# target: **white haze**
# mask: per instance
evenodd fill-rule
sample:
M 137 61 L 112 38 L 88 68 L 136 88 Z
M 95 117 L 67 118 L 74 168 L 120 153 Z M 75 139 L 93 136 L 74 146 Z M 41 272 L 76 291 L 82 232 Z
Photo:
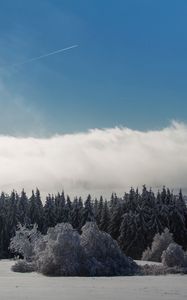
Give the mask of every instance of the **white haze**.
M 62 135 L 57 135 L 50 138 L 40 139 L 30 137 L 26 138 L 4 136 L 0 136 L 0 189 L 9 192 L 13 189 L 20 191 L 23 187 L 28 193 L 37 186 L 41 191 L 44 194 L 60 191 L 64 189 L 66 193 L 83 195 L 90 193 L 94 195 L 102 194 L 107 195 L 114 191 L 121 194 L 132 186 L 137 187 L 141 187 L 145 182 L 147 186 L 157 189 L 165 185 L 175 189 L 183 188 L 185 191 L 187 187 L 187 125 L 181 123 L 173 122 L 169 127 L 156 131 L 137 131 L 126 128 L 95 129 L 85 133 Z

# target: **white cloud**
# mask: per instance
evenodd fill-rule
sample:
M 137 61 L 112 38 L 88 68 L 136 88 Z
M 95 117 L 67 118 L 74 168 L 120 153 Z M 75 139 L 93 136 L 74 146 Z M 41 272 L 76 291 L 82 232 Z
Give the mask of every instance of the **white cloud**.
M 95 129 L 85 133 L 72 134 L 52 137 L 44 139 L 11 137 L 7 136 L 0 136 L 0 190 L 10 191 L 12 188 L 19 190 L 23 187 L 29 192 L 37 186 L 45 193 L 61 191 L 62 187 L 68 193 L 73 194 L 86 194 L 90 192 L 97 195 L 101 193 L 109 195 L 112 191 L 121 192 L 126 190 L 131 186 L 140 186 L 145 183 L 154 188 L 158 188 L 164 185 L 177 189 L 181 187 L 187 189 L 187 125 L 174 122 L 170 126 L 158 131 L 150 131 L 144 132 L 132 130 L 127 128 Z

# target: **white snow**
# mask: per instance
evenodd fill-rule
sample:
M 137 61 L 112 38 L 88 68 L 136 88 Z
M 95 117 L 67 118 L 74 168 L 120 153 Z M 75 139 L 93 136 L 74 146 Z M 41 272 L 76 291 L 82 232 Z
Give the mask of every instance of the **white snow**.
M 115 300 L 113 299 L 122 300 L 157 300 L 161 299 L 168 300 L 180 300 L 187 299 L 187 276 L 178 275 L 156 276 L 147 276 L 117 277 L 99 278 L 57 277 L 46 277 L 42 275 L 34 273 L 13 273 L 10 269 L 14 262 L 7 260 L 0 260 L 0 299 L 3 300 L 70 300 L 77 300 Z
M 162 263 L 158 262 L 149 261 L 135 260 L 136 263 L 141 266 L 148 265 L 158 265 L 159 266 L 160 265 L 161 267 Z

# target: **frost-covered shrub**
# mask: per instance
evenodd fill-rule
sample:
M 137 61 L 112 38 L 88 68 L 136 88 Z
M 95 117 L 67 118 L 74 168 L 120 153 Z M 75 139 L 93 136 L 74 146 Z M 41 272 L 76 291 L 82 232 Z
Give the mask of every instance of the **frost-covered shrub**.
M 162 234 L 156 234 L 153 240 L 151 248 L 148 247 L 143 253 L 142 258 L 142 260 L 149 261 L 161 262 L 161 257 L 164 250 L 166 250 L 169 245 L 169 244 L 173 243 L 173 237 L 171 233 L 169 231 L 167 227 Z
M 87 222 L 85 226 L 83 226 L 82 231 L 81 240 L 81 244 L 89 260 L 90 275 L 95 276 L 102 276 L 123 275 L 127 275 L 134 274 L 138 268 L 136 264 L 134 263 L 132 259 L 128 258 L 123 254 L 118 245 L 116 241 L 112 239 L 112 237 L 108 234 L 99 230 L 98 226 L 92 222 Z
M 16 262 L 16 264 L 11 267 L 12 271 L 17 272 L 25 273 L 27 272 L 31 272 L 35 271 L 35 267 L 33 263 L 28 262 L 24 260 L 20 260 Z
M 149 275 L 154 276 L 170 274 L 186 274 L 186 270 L 176 266 L 174 267 L 169 267 L 161 265 L 162 266 L 154 265 L 149 265 L 147 264 L 141 267 L 141 275 Z
M 46 275 L 63 276 L 77 276 L 86 275 L 85 267 L 85 257 L 84 252 L 80 244 L 80 236 L 76 230 L 68 223 L 63 223 L 65 224 L 60 224 L 53 228 L 50 228 L 44 240 L 43 249 L 40 247 L 38 247 L 38 252 L 36 254 L 36 262 L 37 270 L 42 273 Z
M 12 252 L 15 252 L 21 254 L 25 259 L 26 260 L 32 260 L 32 258 L 34 255 L 35 254 L 34 251 L 35 246 L 40 239 L 41 238 L 41 234 L 37 229 L 37 225 L 34 225 L 32 229 L 29 229 L 25 226 L 21 226 L 23 225 L 19 224 L 15 236 L 11 239 L 10 243 L 10 247 L 9 247 Z
M 79 234 L 70 224 L 66 223 L 59 224 L 53 228 L 50 228 L 45 236 L 41 236 L 34 245 L 32 253 L 32 260 L 34 268 L 39 272 L 46 275 L 57 276 L 101 276 L 124 275 L 132 275 L 140 269 L 133 260 L 125 256 L 121 251 L 116 241 L 114 241 L 110 235 L 100 231 L 95 223 L 89 222 L 82 229 L 82 235 Z M 25 263 L 22 263 L 23 271 L 28 267 Z M 19 264 L 16 268 L 17 270 L 20 266 Z M 22 251 L 24 256 L 25 256 L 24 250 Z M 22 248 L 26 250 L 27 253 L 27 248 Z
M 176 267 L 174 266 L 181 267 L 187 267 L 187 263 L 186 259 L 185 254 L 181 246 L 175 243 L 171 243 L 165 251 L 163 252 L 162 257 L 162 261 L 163 265 L 170 267 Z

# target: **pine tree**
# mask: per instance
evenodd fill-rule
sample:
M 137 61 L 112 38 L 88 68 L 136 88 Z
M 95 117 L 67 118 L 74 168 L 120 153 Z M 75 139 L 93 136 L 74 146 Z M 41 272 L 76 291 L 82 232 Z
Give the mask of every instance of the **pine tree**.
M 56 221 L 57 223 L 61 223 L 64 222 L 65 206 L 65 196 L 63 191 L 60 195 L 59 192 L 55 198 L 55 207 Z
M 155 204 L 155 198 L 151 188 L 150 191 L 147 191 L 146 186 L 143 186 L 143 187 L 140 206 L 138 205 L 137 215 L 137 219 L 139 228 L 141 228 L 141 232 L 140 235 L 143 235 L 145 243 L 144 247 L 148 244 L 149 246 L 152 242 L 152 240 L 156 233 L 161 231 L 162 226 L 161 225 L 159 221 L 157 208 Z
M 95 198 L 93 206 L 93 211 L 95 220 L 97 221 L 97 217 L 99 212 L 99 202 L 97 198 Z
M 137 206 L 137 195 L 133 188 L 131 188 L 129 193 L 126 198 L 126 209 L 129 213 L 129 211 L 136 212 Z
M 43 226 L 43 232 L 45 232 L 46 233 L 48 228 L 50 227 L 54 227 L 56 224 L 56 219 L 55 208 L 54 197 L 51 197 L 51 195 L 47 195 L 49 196 L 46 199 L 46 200 L 43 211 L 43 216 L 44 214 L 43 221 L 44 219 Z
M 94 221 L 94 216 L 92 204 L 91 200 L 91 196 L 89 194 L 84 204 L 83 211 L 82 209 L 81 223 L 81 227 L 85 225 L 84 224 L 87 222 L 91 222 Z
M 97 214 L 95 214 L 95 218 L 96 222 L 98 225 L 99 227 L 101 222 L 101 217 L 104 204 L 103 197 L 101 196 L 99 200 L 98 205 Z
M 112 216 L 113 212 L 118 204 L 119 202 L 116 194 L 114 193 L 112 193 L 111 198 L 109 204 L 110 212 Z
M 76 197 L 73 202 L 72 206 L 71 215 L 71 223 L 73 227 L 74 228 L 78 230 L 79 232 L 80 228 L 81 218 L 82 206 L 80 202 L 80 198 L 79 201 L 77 197 Z
M 30 222 L 29 217 L 28 213 L 29 215 L 29 205 L 27 196 L 24 190 L 22 190 L 21 195 L 18 199 L 17 205 L 18 217 L 18 222 L 22 224 L 23 225 L 28 225 Z
M 72 204 L 71 200 L 69 196 L 67 196 L 66 202 L 65 204 L 63 218 L 63 222 L 69 222 L 71 225 L 71 216 Z
M 135 259 L 139 259 L 141 256 L 141 249 L 139 252 L 139 243 L 141 242 L 139 239 L 138 226 L 136 220 L 136 215 L 130 211 L 129 213 L 125 213 L 123 216 L 120 228 L 120 234 L 118 238 L 118 242 L 120 246 L 120 247 L 127 256 L 130 256 L 134 258 Z
M 162 228 L 169 228 L 169 206 L 166 204 L 167 200 L 167 195 L 165 187 L 163 187 L 162 193 L 158 192 L 157 197 L 157 205 L 159 213 L 159 217 Z
M 7 221 L 9 229 L 9 233 L 11 237 L 14 233 L 15 233 L 18 222 L 18 213 L 17 208 L 18 196 L 16 192 L 14 191 L 13 191 L 10 196 L 9 201 L 8 213 L 7 217 Z
M 8 243 L 6 242 L 9 235 L 8 231 L 7 216 L 7 198 L 3 192 L 2 191 L 0 198 L 0 259 L 7 257 L 7 251 L 8 253 L 7 245 L 9 242 Z
M 112 238 L 117 240 L 117 239 L 119 236 L 120 232 L 120 228 L 123 212 L 122 208 L 120 203 L 117 203 L 112 209 L 110 212 L 111 217 L 110 219 L 110 223 L 108 227 L 108 232 L 112 237 Z
M 43 207 L 42 202 L 40 197 L 40 193 L 38 189 L 37 189 L 35 195 L 34 191 L 32 191 L 32 195 L 30 199 L 30 203 L 29 208 L 31 224 L 34 225 L 36 223 L 38 226 L 39 231 L 42 231 L 43 227 Z
M 107 201 L 104 202 L 104 207 L 102 208 L 101 215 L 101 219 L 99 224 L 99 228 L 102 232 L 103 231 L 107 232 L 108 230 L 110 219 L 110 215 Z
M 186 206 L 183 199 L 182 193 L 180 190 L 179 196 L 174 198 L 173 204 L 174 205 L 170 206 L 169 213 L 169 228 L 173 235 L 175 242 L 181 245 L 186 249 L 187 247 L 187 236 L 186 219 Z

